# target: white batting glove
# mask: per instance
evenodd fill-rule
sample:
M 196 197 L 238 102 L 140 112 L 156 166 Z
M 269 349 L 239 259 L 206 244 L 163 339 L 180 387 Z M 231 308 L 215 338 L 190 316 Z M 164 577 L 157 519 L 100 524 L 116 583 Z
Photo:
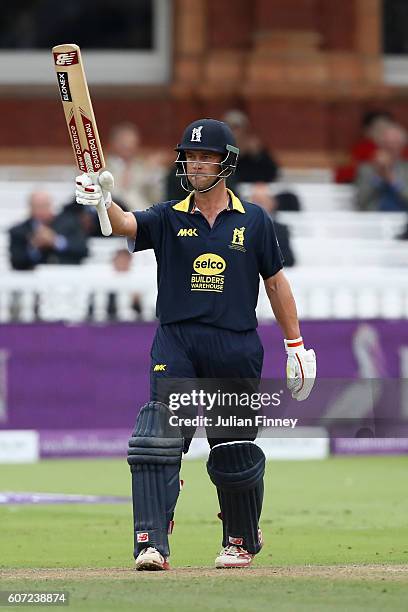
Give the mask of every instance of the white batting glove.
M 293 398 L 299 401 L 305 400 L 309 396 L 314 384 L 316 376 L 316 357 L 313 349 L 305 350 L 302 337 L 292 340 L 284 340 L 285 347 L 287 355 L 287 366 L 286 370 L 287 378 L 287 387 L 291 392 Z
M 94 175 L 94 179 L 90 174 L 85 173 L 76 177 L 76 202 L 79 204 L 97 206 L 102 203 L 107 210 L 112 202 L 112 197 L 111 193 L 114 187 L 114 179 L 112 174 L 108 171 L 104 171 L 98 175 Z

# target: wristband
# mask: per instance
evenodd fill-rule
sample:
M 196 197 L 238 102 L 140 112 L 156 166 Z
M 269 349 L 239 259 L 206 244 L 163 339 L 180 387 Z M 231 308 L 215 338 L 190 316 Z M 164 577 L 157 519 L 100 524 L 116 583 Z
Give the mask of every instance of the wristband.
M 298 338 L 289 340 L 285 339 L 284 340 L 285 349 L 288 355 L 294 354 L 298 352 L 304 347 L 303 343 L 303 339 L 304 338 L 300 337 Z

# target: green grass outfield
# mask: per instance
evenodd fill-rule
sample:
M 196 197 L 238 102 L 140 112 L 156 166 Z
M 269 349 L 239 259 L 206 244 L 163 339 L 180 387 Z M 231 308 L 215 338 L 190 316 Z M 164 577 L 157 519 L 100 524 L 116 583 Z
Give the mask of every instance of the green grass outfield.
M 171 562 L 173 568 L 186 568 L 167 573 L 139 573 L 132 571 L 132 520 L 130 504 L 110 505 L 0 506 L 0 556 L 1 590 L 20 588 L 51 591 L 57 589 L 70 591 L 70 610 L 125 610 L 131 605 L 149 610 L 313 610 L 408 610 L 408 457 L 379 457 L 375 458 L 332 458 L 325 461 L 268 462 L 264 508 L 261 524 L 266 544 L 250 570 L 213 570 L 213 561 L 220 548 L 221 525 L 218 519 L 216 494 L 207 476 L 204 461 L 183 462 L 182 474 L 185 484 L 177 507 L 175 531 L 171 538 L 172 551 Z M 1 466 L 0 491 L 20 491 L 114 495 L 129 495 L 130 477 L 126 462 L 117 460 L 44 461 L 34 465 Z

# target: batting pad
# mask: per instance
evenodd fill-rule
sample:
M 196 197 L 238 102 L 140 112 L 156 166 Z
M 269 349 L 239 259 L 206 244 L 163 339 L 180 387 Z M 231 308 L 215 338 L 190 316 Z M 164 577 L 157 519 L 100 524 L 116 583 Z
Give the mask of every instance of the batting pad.
M 242 546 L 250 553 L 254 554 L 258 553 L 262 545 L 259 535 L 259 519 L 261 514 L 264 489 L 263 479 L 265 468 L 265 456 L 263 452 L 254 442 L 229 442 L 214 446 L 211 450 L 207 464 L 207 470 L 213 484 L 217 487 L 217 491 L 223 524 L 223 546 L 233 545 Z
M 169 418 L 172 413 L 166 405 L 159 402 L 148 402 L 140 411 L 132 436 L 129 441 L 128 454 L 127 460 L 131 468 L 134 527 L 134 553 L 135 559 L 143 548 L 154 547 L 165 557 L 169 557 L 168 533 L 172 524 L 173 516 L 180 488 L 179 476 L 183 442 L 179 428 L 169 425 Z

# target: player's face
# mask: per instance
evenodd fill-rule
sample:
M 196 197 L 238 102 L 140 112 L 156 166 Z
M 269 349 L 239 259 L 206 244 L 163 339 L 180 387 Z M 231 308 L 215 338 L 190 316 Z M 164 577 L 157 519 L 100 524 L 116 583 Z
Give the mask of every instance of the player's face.
M 215 152 L 193 150 L 195 151 L 186 151 L 187 170 L 188 178 L 193 187 L 199 189 L 205 189 L 213 183 L 216 176 L 221 170 L 220 163 L 222 159 L 222 155 Z

